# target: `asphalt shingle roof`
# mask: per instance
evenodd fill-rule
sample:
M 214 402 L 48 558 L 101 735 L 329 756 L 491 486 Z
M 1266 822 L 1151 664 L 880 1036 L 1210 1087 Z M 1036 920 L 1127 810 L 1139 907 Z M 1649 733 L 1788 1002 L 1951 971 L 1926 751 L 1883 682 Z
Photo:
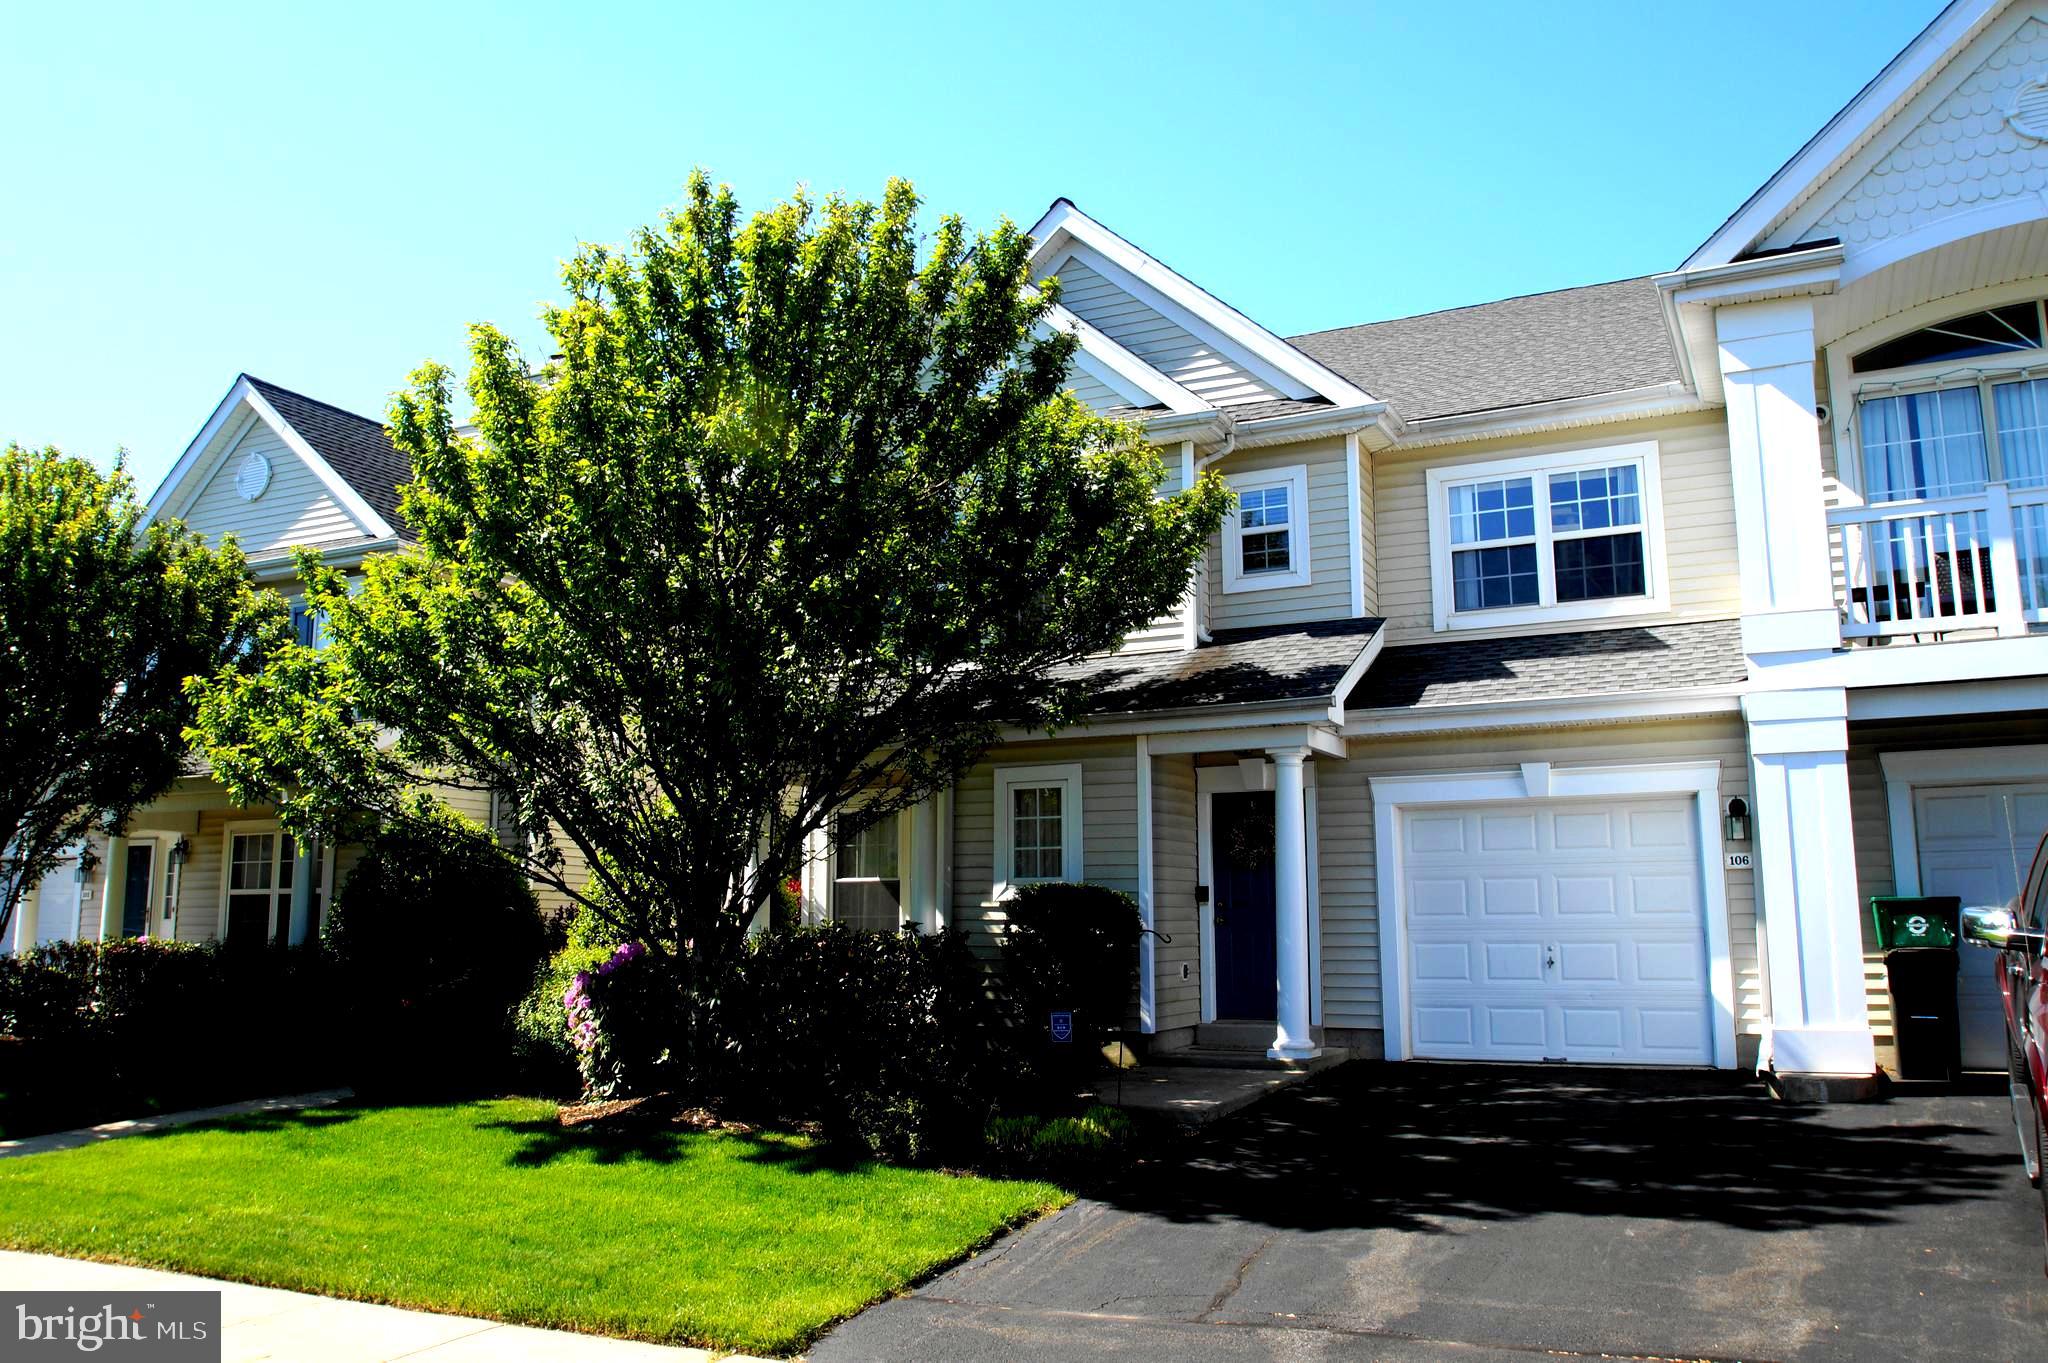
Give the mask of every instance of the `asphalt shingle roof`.
M 1278 702 L 1329 703 L 1340 681 L 1385 622 L 1368 617 L 1283 626 L 1215 631 L 1212 642 L 1190 650 L 1121 654 L 1078 664 L 1056 673 L 1065 679 L 1088 681 L 1099 688 L 1088 707 L 1091 713 L 1135 713 L 1207 706 Z
M 1288 342 L 1389 405 L 1402 419 L 1417 420 L 1639 388 L 1681 379 L 1653 280 L 1646 276 L 1292 337 Z
M 1738 620 L 1647 625 L 1576 632 L 1390 647 L 1384 650 L 1346 698 L 1347 710 L 1419 707 L 1699 687 L 1742 682 L 1746 676 Z
M 301 435 L 372 508 L 404 536 L 406 529 L 398 510 L 400 486 L 412 479 L 410 463 L 391 443 L 381 423 L 246 374 L 249 381 L 289 425 Z

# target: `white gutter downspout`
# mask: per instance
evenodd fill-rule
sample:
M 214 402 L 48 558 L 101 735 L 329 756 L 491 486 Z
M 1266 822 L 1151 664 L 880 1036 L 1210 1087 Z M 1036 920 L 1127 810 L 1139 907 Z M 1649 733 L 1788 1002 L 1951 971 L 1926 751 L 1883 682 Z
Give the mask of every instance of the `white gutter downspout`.
M 1137 898 L 1142 930 L 1139 940 L 1139 1031 L 1148 1035 L 1156 1033 L 1156 952 L 1153 931 L 1155 925 L 1152 808 L 1152 772 L 1148 738 L 1141 733 L 1135 739 Z

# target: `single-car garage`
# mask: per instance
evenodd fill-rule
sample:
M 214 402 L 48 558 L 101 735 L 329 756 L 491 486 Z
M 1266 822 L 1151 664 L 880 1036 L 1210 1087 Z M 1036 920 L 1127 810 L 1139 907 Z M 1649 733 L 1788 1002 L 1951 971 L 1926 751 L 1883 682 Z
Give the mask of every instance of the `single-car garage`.
M 1716 807 L 1713 764 L 1663 764 L 1643 768 L 1559 769 L 1533 763 L 1521 773 L 1375 779 L 1383 978 L 1389 1055 L 1407 1058 L 1702 1066 L 1733 1063 L 1732 1015 L 1726 1007 L 1726 917 L 1717 863 L 1710 874 L 1702 850 L 1720 851 L 1710 820 Z

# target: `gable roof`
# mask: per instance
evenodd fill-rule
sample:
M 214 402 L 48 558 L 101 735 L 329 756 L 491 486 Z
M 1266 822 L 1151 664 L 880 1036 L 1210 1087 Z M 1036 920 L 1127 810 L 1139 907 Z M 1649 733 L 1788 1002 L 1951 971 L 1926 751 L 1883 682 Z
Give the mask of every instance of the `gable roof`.
M 393 446 L 382 423 L 246 374 L 242 376 L 302 436 L 350 487 L 402 536 L 408 533 L 399 512 L 399 487 L 411 480 L 411 462 Z
M 1654 280 L 1647 276 L 1532 295 L 1289 338 L 1291 344 L 1381 397 L 1403 420 L 1420 420 L 1642 388 L 1683 380 Z
M 1726 264 L 1749 256 L 1787 212 L 1826 182 L 1834 171 L 1863 148 L 1886 125 L 1894 111 L 1916 95 L 1947 66 L 1948 59 L 2008 7 L 2010 0 L 1953 0 L 1932 21 L 1760 187 L 1679 267 L 1688 270 Z
M 1378 406 L 1372 394 L 1257 323 L 1086 214 L 1065 197 L 1057 198 L 1030 230 L 1034 271 L 1048 271 L 1074 254 L 1082 260 L 1091 276 L 1100 275 L 1103 286 L 1157 315 L 1162 322 L 1187 333 L 1190 342 L 1209 349 L 1261 379 L 1280 397 L 1352 407 Z

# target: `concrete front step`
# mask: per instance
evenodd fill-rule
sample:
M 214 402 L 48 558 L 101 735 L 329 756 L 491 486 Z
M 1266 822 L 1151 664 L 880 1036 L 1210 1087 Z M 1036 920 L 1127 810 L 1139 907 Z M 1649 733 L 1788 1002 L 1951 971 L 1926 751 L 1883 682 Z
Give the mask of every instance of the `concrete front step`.
M 1219 1069 L 1266 1070 L 1306 1074 L 1329 1068 L 1342 1063 L 1349 1058 L 1349 1052 L 1342 1048 L 1326 1048 L 1320 1055 L 1300 1060 L 1275 1059 L 1267 1056 L 1264 1044 L 1256 1049 L 1198 1045 L 1172 1050 L 1155 1052 L 1146 1058 L 1149 1066 L 1192 1067 Z
M 1201 1023 L 1196 1027 L 1194 1045 L 1198 1047 L 1223 1050 L 1265 1051 L 1274 1041 L 1277 1026 L 1273 1021 L 1243 1020 L 1225 1020 Z

